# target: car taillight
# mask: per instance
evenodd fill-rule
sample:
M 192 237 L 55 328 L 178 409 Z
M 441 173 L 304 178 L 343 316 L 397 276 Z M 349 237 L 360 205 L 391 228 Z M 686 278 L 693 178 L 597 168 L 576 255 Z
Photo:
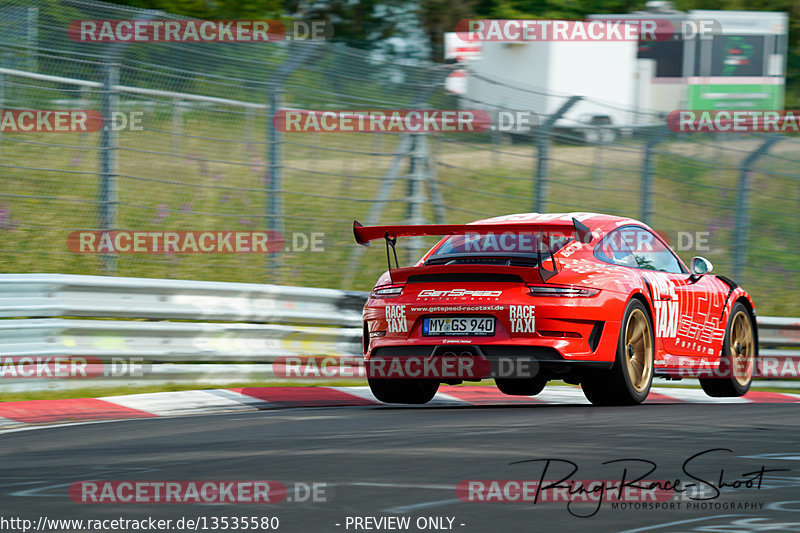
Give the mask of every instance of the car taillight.
M 596 295 L 601 291 L 598 289 L 581 287 L 577 286 L 534 285 L 527 285 L 530 296 L 574 297 L 591 297 Z
M 394 297 L 399 296 L 402 292 L 404 285 L 394 285 L 390 286 L 383 286 L 373 289 L 371 296 L 374 298 L 390 298 Z

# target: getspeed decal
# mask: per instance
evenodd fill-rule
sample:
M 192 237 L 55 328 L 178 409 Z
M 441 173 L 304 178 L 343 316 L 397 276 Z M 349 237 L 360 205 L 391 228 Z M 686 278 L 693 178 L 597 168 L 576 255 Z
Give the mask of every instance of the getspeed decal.
M 450 290 L 437 290 L 429 289 L 420 291 L 417 297 L 420 298 L 433 298 L 440 297 L 444 298 L 453 297 L 492 297 L 496 298 L 502 296 L 502 290 L 496 290 L 494 291 L 478 290 L 454 289 Z

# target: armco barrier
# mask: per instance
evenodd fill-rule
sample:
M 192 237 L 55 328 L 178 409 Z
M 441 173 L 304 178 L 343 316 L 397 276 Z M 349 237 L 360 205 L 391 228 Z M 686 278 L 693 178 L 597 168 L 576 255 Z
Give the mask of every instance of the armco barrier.
M 800 379 L 800 318 L 792 317 L 757 317 L 759 337 L 760 377 L 768 379 Z
M 234 283 L 48 274 L 0 275 L 0 318 L 0 352 L 2 356 L 47 355 L 93 356 L 105 360 L 112 357 L 137 356 L 156 363 L 173 361 L 268 362 L 280 355 L 323 355 L 356 356 L 361 354 L 361 309 L 367 294 L 327 289 Z
M 151 363 L 147 374 L 139 378 L 100 379 L 82 383 L 78 380 L 1 379 L 0 391 L 40 388 L 59 388 L 116 383 L 133 386 L 138 382 L 216 382 L 249 381 L 274 378 L 270 363 L 278 356 L 297 355 L 330 355 L 358 358 L 361 353 L 361 308 L 368 293 L 326 289 L 253 284 L 50 274 L 7 274 L 0 277 L 0 356 L 87 356 L 109 361 L 113 358 L 135 357 Z M 763 376 L 769 378 L 798 378 L 790 371 L 800 369 L 800 318 L 759 317 L 760 354 L 773 361 L 772 366 L 762 369 Z
M 237 283 L 51 274 L 0 274 L 0 317 L 32 317 L 141 318 L 167 320 L 188 320 L 361 327 L 361 309 L 367 294 L 328 289 Z

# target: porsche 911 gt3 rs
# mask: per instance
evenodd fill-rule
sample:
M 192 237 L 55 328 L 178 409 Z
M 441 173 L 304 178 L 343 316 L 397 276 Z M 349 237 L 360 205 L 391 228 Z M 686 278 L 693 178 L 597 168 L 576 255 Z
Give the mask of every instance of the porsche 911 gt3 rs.
M 598 405 L 640 404 L 648 395 L 654 376 L 669 378 L 696 377 L 710 396 L 741 396 L 748 391 L 753 377 L 758 346 L 754 303 L 746 291 L 725 276 L 712 275 L 710 261 L 694 256 L 688 268 L 658 233 L 635 219 L 590 213 L 508 215 L 461 225 L 405 225 L 365 227 L 354 221 L 354 234 L 359 245 L 383 239 L 390 268 L 377 281 L 363 310 L 363 346 L 365 363 L 390 360 L 407 373 L 369 372 L 369 386 L 379 400 L 391 403 L 427 403 L 442 384 L 493 377 L 500 391 L 513 395 L 537 395 L 551 379 L 580 385 L 589 401 Z M 394 248 L 398 237 L 439 236 L 444 237 L 413 266 L 399 269 Z M 440 373 L 443 367 L 426 364 L 449 357 L 487 363 L 491 371 L 475 373 L 473 365 L 458 365 L 472 372 L 457 375 Z M 416 357 L 419 366 L 408 364 Z

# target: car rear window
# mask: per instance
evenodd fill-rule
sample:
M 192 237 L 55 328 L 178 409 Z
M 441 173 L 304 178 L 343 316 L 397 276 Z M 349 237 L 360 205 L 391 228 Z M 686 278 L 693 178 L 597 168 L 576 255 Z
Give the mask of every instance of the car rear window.
M 524 256 L 537 257 L 537 245 L 541 244 L 540 250 L 543 256 L 548 255 L 551 249 L 555 253 L 574 239 L 563 236 L 550 236 L 527 232 L 512 233 L 506 232 L 497 234 L 488 232 L 486 233 L 470 233 L 459 235 L 453 235 L 445 239 L 436 249 L 429 259 L 442 256 L 458 255 L 495 256 Z

